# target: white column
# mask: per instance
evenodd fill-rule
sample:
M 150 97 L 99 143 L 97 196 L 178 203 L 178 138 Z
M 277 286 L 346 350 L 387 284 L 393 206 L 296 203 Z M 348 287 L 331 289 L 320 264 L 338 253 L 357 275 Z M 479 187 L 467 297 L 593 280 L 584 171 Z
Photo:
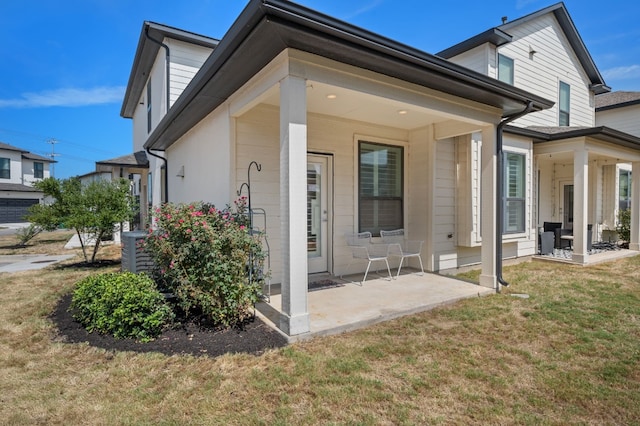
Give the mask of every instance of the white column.
M 584 146 L 574 151 L 574 195 L 573 218 L 573 251 L 572 260 L 579 263 L 586 263 L 588 258 L 587 245 L 587 228 L 588 206 L 588 176 L 589 178 L 588 152 Z
M 481 257 L 481 265 L 480 285 L 491 288 L 496 288 L 497 284 L 496 253 L 497 242 L 496 229 L 496 203 L 497 199 L 496 186 L 497 177 L 496 136 L 496 126 L 486 126 L 482 131 L 481 172 L 481 232 L 482 236 Z
M 640 162 L 632 162 L 631 203 L 631 210 L 630 243 L 629 248 L 632 250 L 640 251 Z
M 140 228 L 144 230 L 147 228 L 147 224 L 151 225 L 149 218 L 149 208 L 148 191 L 147 187 L 148 183 L 148 170 L 144 169 L 140 176 L 141 182 L 140 189 L 141 187 L 139 203 L 140 213 Z
M 306 206 L 307 132 L 306 80 L 288 75 L 280 84 L 280 201 L 282 252 L 282 269 L 283 273 L 281 289 L 282 301 L 282 314 L 279 327 L 288 335 L 295 335 L 310 332 L 310 325 L 307 300 L 308 282 L 308 270 L 306 238 L 307 233 L 306 224 L 307 215 Z

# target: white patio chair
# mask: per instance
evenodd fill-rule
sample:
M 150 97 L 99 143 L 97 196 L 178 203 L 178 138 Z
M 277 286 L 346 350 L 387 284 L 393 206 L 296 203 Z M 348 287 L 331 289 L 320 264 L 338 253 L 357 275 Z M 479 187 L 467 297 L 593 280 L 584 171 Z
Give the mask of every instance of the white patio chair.
M 380 232 L 383 243 L 389 245 L 389 256 L 395 256 L 400 257 L 400 262 L 397 273 L 396 278 L 398 277 L 405 258 L 413 257 L 417 257 L 420 263 L 421 269 L 420 275 L 424 274 L 423 264 L 421 258 L 421 251 L 424 241 L 413 241 L 405 239 L 404 229 L 386 231 L 382 230 Z
M 392 280 L 392 277 L 388 261 L 388 255 L 389 247 L 385 244 L 371 244 L 371 232 L 362 232 L 362 233 L 348 234 L 346 236 L 347 243 L 351 250 L 352 254 L 352 258 L 347 267 L 345 272 L 348 272 L 352 263 L 357 260 L 367 260 L 368 263 L 361 285 L 365 282 L 372 263 L 378 261 L 384 261 L 389 275 L 389 280 Z M 344 274 L 340 276 L 342 278 Z

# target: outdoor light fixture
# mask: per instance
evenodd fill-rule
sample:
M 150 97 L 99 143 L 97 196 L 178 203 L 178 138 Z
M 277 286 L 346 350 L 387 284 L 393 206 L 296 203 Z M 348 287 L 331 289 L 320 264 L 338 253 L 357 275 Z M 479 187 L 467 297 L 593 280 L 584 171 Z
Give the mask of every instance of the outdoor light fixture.
M 408 111 L 406 110 L 399 110 L 396 112 L 400 115 L 404 115 L 408 114 Z
M 329 94 L 325 97 L 328 99 L 336 99 L 337 97 L 337 95 L 335 94 Z

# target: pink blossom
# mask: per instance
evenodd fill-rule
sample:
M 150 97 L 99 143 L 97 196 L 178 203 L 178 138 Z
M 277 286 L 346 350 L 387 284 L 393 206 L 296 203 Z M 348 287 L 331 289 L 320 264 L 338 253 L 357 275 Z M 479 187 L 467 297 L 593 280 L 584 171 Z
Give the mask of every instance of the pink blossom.
M 187 229 L 186 232 L 188 234 L 189 234 L 193 231 L 191 229 Z
M 245 226 L 244 225 L 240 225 L 240 229 L 243 230 L 245 229 Z

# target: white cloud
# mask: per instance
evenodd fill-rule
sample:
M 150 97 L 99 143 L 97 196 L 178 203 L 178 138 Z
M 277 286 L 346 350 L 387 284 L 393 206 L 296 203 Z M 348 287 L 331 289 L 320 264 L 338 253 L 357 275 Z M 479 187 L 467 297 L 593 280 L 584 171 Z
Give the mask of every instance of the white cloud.
M 636 78 L 640 78 L 640 65 L 634 64 L 634 65 L 618 67 L 603 70 L 602 74 L 605 79 L 616 80 L 631 79 Z
M 538 2 L 538 0 L 517 0 L 516 5 L 516 9 L 519 10 L 524 8 L 530 4 L 533 4 Z
M 383 3 L 383 0 L 374 0 L 369 3 L 358 9 L 347 16 L 344 17 L 344 19 L 352 19 L 357 16 L 367 12 L 377 7 Z
M 28 108 L 51 107 L 78 107 L 114 103 L 122 101 L 126 87 L 122 86 L 115 86 L 113 87 L 99 87 L 87 89 L 68 88 L 44 91 L 37 93 L 30 92 L 22 94 L 19 98 L 11 99 L 0 99 L 0 108 Z

